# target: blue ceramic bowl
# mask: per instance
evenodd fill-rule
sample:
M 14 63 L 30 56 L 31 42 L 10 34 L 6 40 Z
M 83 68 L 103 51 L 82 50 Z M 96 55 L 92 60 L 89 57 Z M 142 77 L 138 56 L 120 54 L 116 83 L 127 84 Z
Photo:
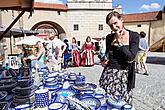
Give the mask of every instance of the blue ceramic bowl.
M 2 86 L 0 83 L 0 91 L 7 91 L 8 93 L 12 92 L 10 91 L 17 86 L 17 82 L 15 81 L 10 81 L 10 82 L 2 84 Z
M 94 90 L 83 90 L 82 93 L 85 94 L 86 94 L 94 96 L 95 92 Z
M 31 105 L 29 104 L 21 104 L 23 105 L 19 105 L 15 107 L 15 110 L 21 110 L 30 109 L 31 107 Z
M 18 84 L 18 86 L 23 87 L 27 87 L 32 85 L 34 81 L 35 80 L 31 79 L 27 78 L 28 79 L 21 79 L 17 80 Z
M 0 110 L 9 110 L 9 106 L 8 102 L 0 102 Z
M 8 94 L 6 91 L 0 91 L 0 102 L 4 101 Z
M 32 85 L 31 86 L 22 88 L 20 87 L 15 87 L 12 91 L 14 94 L 19 95 L 25 96 L 31 94 L 34 88 L 35 90 L 36 88 L 36 86 Z
M 57 102 L 55 103 L 53 103 L 49 105 L 49 110 L 63 110 L 63 103 Z
M 121 108 L 126 104 L 126 102 L 122 100 L 115 100 L 111 97 L 108 97 L 108 100 L 106 101 L 107 105 L 108 105 L 112 107 L 120 109 Z
M 89 94 L 84 94 L 80 95 L 80 97 L 78 99 L 86 98 L 91 97 L 93 97 L 93 95 Z
M 46 83 L 50 83 L 55 82 L 55 78 L 53 77 L 48 78 L 50 77 L 47 78 L 43 81 Z
M 124 110 L 132 110 L 132 105 L 127 104 L 125 105 L 124 106 Z
M 57 84 L 57 83 L 53 85 L 45 85 L 45 89 L 46 88 L 50 91 L 54 91 L 55 92 L 61 89 L 62 88 L 62 84 Z
M 81 102 L 88 106 L 93 110 L 94 110 L 98 109 L 101 105 L 101 103 L 97 98 L 93 97 L 86 97 L 88 98 L 84 98 L 80 99 Z
M 103 94 L 95 94 L 94 97 L 100 100 L 101 104 L 102 105 L 103 105 L 107 102 L 106 101 Z

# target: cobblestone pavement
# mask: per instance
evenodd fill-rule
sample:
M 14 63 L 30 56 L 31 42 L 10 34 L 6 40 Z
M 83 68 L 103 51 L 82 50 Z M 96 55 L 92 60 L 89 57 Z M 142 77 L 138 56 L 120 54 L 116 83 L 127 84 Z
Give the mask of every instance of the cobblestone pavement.
M 148 54 L 147 63 L 147 64 L 149 72 L 149 76 L 138 74 L 136 76 L 136 87 L 133 91 L 133 103 L 136 110 L 165 110 L 165 53 L 155 53 L 151 52 Z M 93 83 L 97 85 L 98 85 L 98 82 L 103 69 L 103 67 L 98 63 L 99 61 L 97 58 L 97 56 L 95 56 L 95 62 L 96 62 L 95 66 L 89 67 L 72 67 L 68 68 L 68 71 L 80 72 L 84 75 L 86 76 L 86 81 L 89 82 Z

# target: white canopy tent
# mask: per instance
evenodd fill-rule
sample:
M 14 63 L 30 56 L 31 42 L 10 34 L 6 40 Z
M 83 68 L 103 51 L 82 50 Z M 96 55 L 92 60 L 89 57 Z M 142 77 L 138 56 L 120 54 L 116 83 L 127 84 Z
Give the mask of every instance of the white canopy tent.
M 28 36 L 23 39 L 22 40 L 17 42 L 16 44 L 17 46 L 20 45 L 24 45 L 22 44 L 27 45 L 37 45 L 35 44 L 39 41 L 43 43 L 47 41 L 45 40 L 40 38 L 33 35 L 29 36 Z

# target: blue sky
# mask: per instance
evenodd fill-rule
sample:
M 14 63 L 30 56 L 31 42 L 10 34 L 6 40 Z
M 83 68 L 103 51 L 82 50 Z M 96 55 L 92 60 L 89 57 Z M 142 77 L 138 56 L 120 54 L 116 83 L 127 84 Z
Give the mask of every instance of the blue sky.
M 123 11 L 123 13 L 127 14 L 132 13 L 138 13 L 145 12 L 158 11 L 162 10 L 164 5 L 165 5 L 165 0 L 113 0 L 113 5 L 114 7 L 118 5 L 118 4 L 122 5 Z
M 149 12 L 154 11 L 158 11 L 162 10 L 164 5 L 165 5 L 165 0 L 113 0 L 113 7 L 116 7 L 118 5 L 122 5 L 123 9 L 123 13 L 125 14 L 134 13 Z M 66 3 L 67 0 L 34 0 L 39 2 L 54 3 L 58 3 L 63 4 L 61 3 Z

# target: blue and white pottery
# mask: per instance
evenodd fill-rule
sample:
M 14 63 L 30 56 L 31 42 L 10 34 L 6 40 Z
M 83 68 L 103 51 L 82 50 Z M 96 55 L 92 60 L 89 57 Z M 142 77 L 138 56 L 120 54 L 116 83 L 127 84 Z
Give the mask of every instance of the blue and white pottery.
M 106 101 L 105 98 L 103 94 L 96 94 L 93 96 L 100 100 L 102 106 L 103 105 L 107 102 Z
M 51 83 L 46 83 L 44 84 L 46 88 L 47 87 L 53 87 L 59 83 L 56 82 L 49 82 Z
M 23 87 L 27 87 L 32 85 L 34 81 L 33 79 L 29 78 L 21 78 L 23 79 L 18 79 L 17 81 L 19 86 L 23 88 Z
M 97 98 L 93 97 L 86 97 L 88 98 L 83 98 L 79 100 L 83 103 L 87 106 L 88 106 L 93 110 L 98 109 L 101 105 L 101 103 Z
M 6 102 L 11 102 L 13 99 L 13 94 L 9 95 L 7 95 L 7 97 L 5 99 Z
M 21 104 L 23 105 L 19 105 L 15 107 L 15 110 L 30 110 L 31 106 L 30 104 Z
M 43 81 L 45 81 L 45 83 L 50 83 L 55 81 L 55 78 L 51 77 L 49 79 L 49 77 Z
M 83 74 L 82 76 L 80 72 L 79 75 L 76 76 L 76 82 L 75 80 L 76 85 L 85 85 L 85 76 Z
M 66 97 L 65 97 L 61 95 L 57 95 L 55 102 L 67 103 L 65 102 L 67 102 Z M 52 102 L 53 102 L 53 101 L 52 100 Z
M 49 93 L 48 89 L 38 89 L 40 90 L 36 90 L 35 93 L 35 105 L 38 107 L 44 107 L 49 105 L 49 95 L 48 91 Z
M 51 93 L 54 92 L 55 92 L 61 89 L 62 88 L 62 84 L 57 84 L 59 83 L 52 85 L 45 85 L 45 89 L 46 87 Z
M 120 109 L 122 107 L 127 103 L 123 100 L 121 98 L 120 100 L 116 100 L 109 96 L 107 99 L 108 99 L 107 102 L 108 105 L 112 107 Z
M 57 72 L 52 73 L 48 74 L 48 76 L 49 78 L 58 76 L 60 74 Z
M 107 106 L 99 106 L 101 107 L 97 110 L 107 110 Z
M 5 91 L 0 91 L 0 102 L 3 102 L 7 96 L 9 94 Z
M 72 80 L 76 80 L 77 78 L 76 73 L 70 73 L 69 75 L 69 79 Z
M 82 93 L 85 94 L 86 94 L 94 96 L 95 92 L 94 90 L 83 90 Z
M 71 96 L 72 96 L 76 93 L 72 90 L 68 89 L 60 89 L 60 90 L 56 92 L 58 96 L 59 95 L 66 97 Z
M 9 103 L 7 102 L 0 102 L 0 109 L 3 110 L 9 110 Z
M 59 102 L 55 102 L 57 103 L 53 103 L 49 105 L 49 110 L 63 110 L 63 104 Z
M 117 108 L 113 108 L 110 110 L 120 110 Z
M 93 95 L 89 94 L 84 94 L 80 95 L 80 97 L 78 99 L 86 98 L 91 97 L 93 97 Z
M 70 110 L 68 106 L 68 104 L 63 104 L 62 110 Z
M 124 105 L 124 110 L 132 110 L 132 105 L 128 104 Z

